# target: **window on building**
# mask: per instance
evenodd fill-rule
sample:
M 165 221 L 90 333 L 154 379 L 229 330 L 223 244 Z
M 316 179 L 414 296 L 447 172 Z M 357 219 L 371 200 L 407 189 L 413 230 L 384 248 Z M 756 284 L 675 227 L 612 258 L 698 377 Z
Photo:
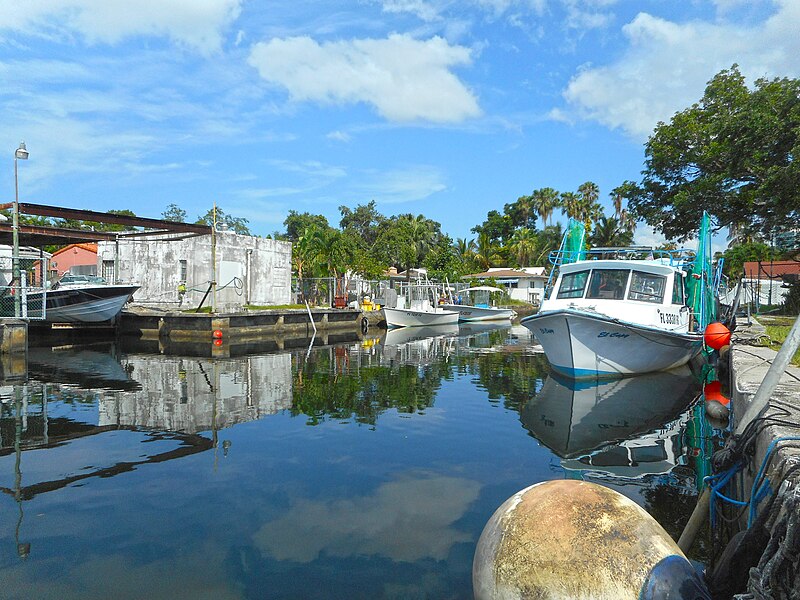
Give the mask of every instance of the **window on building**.
M 114 260 L 102 260 L 102 273 L 101 275 L 104 280 L 108 282 L 114 282 Z
M 179 280 L 183 282 L 187 281 L 187 276 L 188 266 L 186 260 L 179 260 L 179 267 L 180 271 Z

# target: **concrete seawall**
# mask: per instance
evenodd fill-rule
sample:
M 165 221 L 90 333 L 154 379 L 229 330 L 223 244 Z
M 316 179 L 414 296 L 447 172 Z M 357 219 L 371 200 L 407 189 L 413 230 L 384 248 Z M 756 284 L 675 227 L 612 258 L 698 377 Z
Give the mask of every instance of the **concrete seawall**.
M 754 484 L 765 492 L 757 508 L 759 528 L 766 534 L 762 539 L 766 543 L 757 566 L 750 570 L 747 587 L 749 594 L 737 598 L 761 598 L 784 597 L 779 590 L 800 590 L 800 571 L 798 567 L 800 543 L 800 446 L 800 390 L 800 368 L 789 366 L 783 374 L 758 427 L 752 457 L 745 459 L 747 464 L 739 475 L 737 488 L 742 492 L 743 499 L 752 498 L 751 491 Z M 734 418 L 745 413 L 777 353 L 769 348 L 757 345 L 767 336 L 764 327 L 754 321 L 751 325 L 738 327 L 734 335 L 730 358 L 730 391 Z M 739 518 L 739 527 L 744 531 L 748 526 L 749 506 Z M 734 565 L 734 569 L 746 569 L 752 565 Z M 765 479 L 769 486 L 762 486 Z

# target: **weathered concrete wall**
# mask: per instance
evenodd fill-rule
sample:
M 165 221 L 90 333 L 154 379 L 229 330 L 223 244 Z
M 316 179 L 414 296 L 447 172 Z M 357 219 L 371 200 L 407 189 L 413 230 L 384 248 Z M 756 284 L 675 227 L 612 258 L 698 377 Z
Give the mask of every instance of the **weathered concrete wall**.
M 142 286 L 134 295 L 135 303 L 165 307 L 191 308 L 198 305 L 212 280 L 211 236 L 199 236 L 180 240 L 171 241 L 138 239 L 123 239 L 118 242 L 100 242 L 98 249 L 98 271 L 107 274 L 116 257 L 117 263 L 117 282 L 131 282 Z M 291 243 L 242 235 L 231 232 L 218 232 L 216 245 L 217 281 L 217 307 L 221 310 L 235 310 L 246 304 L 261 305 L 280 305 L 290 303 L 291 281 Z M 186 283 L 186 292 L 182 295 L 179 290 L 180 283 Z M 182 281 L 182 261 L 185 261 L 185 280 Z M 205 305 L 211 305 L 211 296 L 206 299 Z
M 290 408 L 292 401 L 291 354 L 284 353 L 240 358 L 233 361 L 163 356 L 127 356 L 122 361 L 130 372 L 133 379 L 141 384 L 141 390 L 118 395 L 104 394 L 99 401 L 99 425 L 121 425 L 143 427 L 192 433 L 226 428 L 238 423 L 250 421 Z

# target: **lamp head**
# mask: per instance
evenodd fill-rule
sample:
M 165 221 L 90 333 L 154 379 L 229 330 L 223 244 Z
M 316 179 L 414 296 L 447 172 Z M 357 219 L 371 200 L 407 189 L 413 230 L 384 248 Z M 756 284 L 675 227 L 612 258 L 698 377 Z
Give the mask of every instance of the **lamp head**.
M 15 151 L 15 158 L 18 159 L 27 160 L 29 156 L 29 153 L 26 148 L 25 142 L 20 142 L 19 148 Z

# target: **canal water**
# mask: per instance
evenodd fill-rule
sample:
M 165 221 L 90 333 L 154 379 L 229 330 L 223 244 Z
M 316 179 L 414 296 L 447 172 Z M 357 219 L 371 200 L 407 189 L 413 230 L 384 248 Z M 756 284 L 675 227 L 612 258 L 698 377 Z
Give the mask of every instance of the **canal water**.
M 697 458 L 704 438 L 695 399 L 700 387 L 688 370 L 589 385 L 550 376 L 547 360 L 524 327 L 453 327 L 369 333 L 368 338 L 325 345 L 307 340 L 288 351 L 192 344 L 174 349 L 150 341 L 30 349 L 26 379 L 0 386 L 0 593 L 4 599 L 209 598 L 470 598 L 472 557 L 483 526 L 497 507 L 513 493 L 536 482 L 562 478 L 585 479 L 613 487 L 646 508 L 675 537 L 696 503 Z

